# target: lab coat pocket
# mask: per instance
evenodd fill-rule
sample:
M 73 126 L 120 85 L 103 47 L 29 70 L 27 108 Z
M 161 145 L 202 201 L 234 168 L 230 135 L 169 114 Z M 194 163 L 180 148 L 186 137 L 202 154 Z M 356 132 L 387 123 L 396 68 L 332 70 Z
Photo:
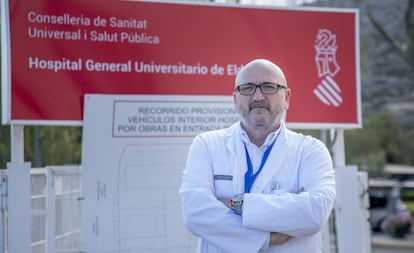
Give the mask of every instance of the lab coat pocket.
M 303 191 L 304 191 L 303 188 L 298 189 L 298 187 L 297 186 L 290 188 L 286 188 L 286 184 L 284 187 L 281 182 L 274 178 L 272 178 L 272 179 L 268 184 L 266 187 L 262 192 L 264 194 L 273 194 L 275 195 L 284 193 L 288 192 L 297 194 Z
M 233 176 L 231 175 L 214 175 L 214 180 L 215 192 L 216 198 L 221 199 L 230 199 L 232 196 L 233 180 Z
M 277 193 L 280 189 L 280 181 L 279 181 L 274 178 L 272 178 L 272 179 L 264 189 L 262 192 L 264 194 L 273 194 Z

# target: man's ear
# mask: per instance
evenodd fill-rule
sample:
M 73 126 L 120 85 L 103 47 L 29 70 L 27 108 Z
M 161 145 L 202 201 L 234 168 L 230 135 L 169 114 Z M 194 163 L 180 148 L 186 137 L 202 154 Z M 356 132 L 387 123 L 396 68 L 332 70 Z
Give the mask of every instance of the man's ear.
M 236 112 L 237 112 L 237 103 L 238 103 L 236 94 L 237 93 L 233 92 L 233 111 Z
M 285 94 L 285 108 L 286 110 L 290 107 L 289 106 L 291 95 L 291 89 L 289 88 L 287 88 Z

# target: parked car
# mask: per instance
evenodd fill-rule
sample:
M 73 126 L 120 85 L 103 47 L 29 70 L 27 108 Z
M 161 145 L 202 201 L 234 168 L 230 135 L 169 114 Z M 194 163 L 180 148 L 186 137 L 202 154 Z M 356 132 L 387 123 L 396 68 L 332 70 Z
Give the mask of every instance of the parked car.
M 410 213 L 405 204 L 400 197 L 400 192 L 398 188 L 377 188 L 379 189 L 373 188 L 369 190 L 370 208 L 370 220 L 371 228 L 375 231 L 384 231 L 385 222 L 391 215 L 395 215 L 403 217 L 411 217 Z
M 381 226 L 385 221 L 387 218 L 391 213 L 391 207 L 389 195 L 386 191 L 378 191 L 380 190 L 374 191 L 370 190 L 369 192 L 370 208 L 370 220 L 371 228 L 375 231 L 379 231 L 381 230 Z

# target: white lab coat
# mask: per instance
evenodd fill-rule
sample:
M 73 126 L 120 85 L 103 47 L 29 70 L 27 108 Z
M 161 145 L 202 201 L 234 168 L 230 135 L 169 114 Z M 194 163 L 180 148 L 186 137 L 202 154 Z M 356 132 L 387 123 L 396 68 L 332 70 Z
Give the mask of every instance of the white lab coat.
M 220 199 L 229 199 L 234 195 L 244 191 L 244 175 L 247 169 L 245 150 L 240 136 L 242 130 L 239 122 L 229 128 L 200 134 L 193 141 L 188 154 L 186 167 L 183 174 L 183 180 L 180 192 L 182 202 L 183 218 L 188 229 L 199 238 L 198 253 L 255 253 L 259 252 L 274 253 L 322 253 L 322 238 L 321 229 L 326 222 L 332 209 L 335 197 L 335 180 L 330 155 L 324 144 L 317 139 L 288 130 L 282 121 L 281 131 L 267 160 L 262 170 L 252 186 L 250 193 L 244 195 L 243 213 L 240 217 L 220 201 Z M 267 248 L 270 231 L 287 234 L 293 237 L 290 241 L 280 245 L 271 246 Z M 303 192 L 298 192 L 301 187 L 305 188 Z

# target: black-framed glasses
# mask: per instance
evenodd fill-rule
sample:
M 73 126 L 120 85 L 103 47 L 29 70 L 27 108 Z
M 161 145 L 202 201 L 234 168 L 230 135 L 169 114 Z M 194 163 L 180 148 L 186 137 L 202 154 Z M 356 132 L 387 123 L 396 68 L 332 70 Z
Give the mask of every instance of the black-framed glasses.
M 236 87 L 236 90 L 242 95 L 251 95 L 255 94 L 257 88 L 259 88 L 263 94 L 273 94 L 277 93 L 279 89 L 285 89 L 288 87 L 275 83 L 266 82 L 259 84 L 249 83 L 240 85 Z

